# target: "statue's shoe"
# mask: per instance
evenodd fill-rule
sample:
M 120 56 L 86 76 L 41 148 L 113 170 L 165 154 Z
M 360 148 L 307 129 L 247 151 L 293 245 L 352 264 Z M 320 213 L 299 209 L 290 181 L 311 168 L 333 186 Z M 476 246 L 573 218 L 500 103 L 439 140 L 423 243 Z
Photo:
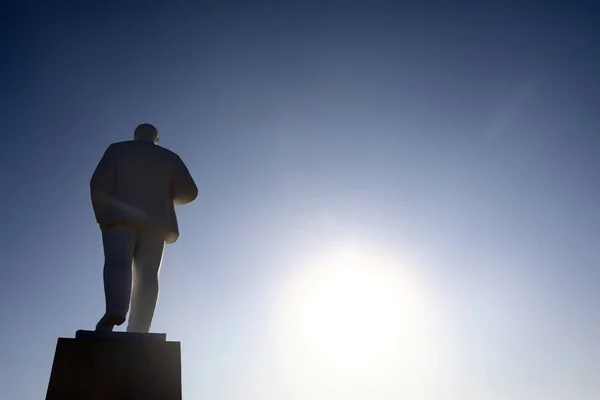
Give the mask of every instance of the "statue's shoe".
M 109 315 L 105 314 L 96 325 L 96 331 L 112 331 L 115 325 L 119 326 L 125 322 L 125 317 L 119 316 Z

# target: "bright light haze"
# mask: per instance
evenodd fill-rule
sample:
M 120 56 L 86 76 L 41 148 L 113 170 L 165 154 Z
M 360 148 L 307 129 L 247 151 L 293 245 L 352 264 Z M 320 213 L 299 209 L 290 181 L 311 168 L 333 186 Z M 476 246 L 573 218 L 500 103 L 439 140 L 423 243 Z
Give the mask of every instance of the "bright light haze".
M 152 329 L 182 343 L 183 393 L 186 400 L 440 400 L 595 400 L 600 398 L 600 201 L 600 10 L 594 1 L 417 2 L 422 6 L 400 7 L 394 1 L 304 2 L 232 2 L 215 0 L 195 8 L 3 5 L 0 20 L 1 181 L 0 310 L 0 398 L 10 400 L 42 399 L 45 395 L 57 337 L 73 337 L 77 329 L 92 329 L 104 310 L 101 239 L 89 198 L 89 178 L 109 143 L 131 139 L 138 123 L 150 122 L 160 130 L 160 144 L 178 153 L 187 164 L 201 191 L 196 202 L 178 208 L 181 238 L 166 248 L 161 275 L 161 293 Z

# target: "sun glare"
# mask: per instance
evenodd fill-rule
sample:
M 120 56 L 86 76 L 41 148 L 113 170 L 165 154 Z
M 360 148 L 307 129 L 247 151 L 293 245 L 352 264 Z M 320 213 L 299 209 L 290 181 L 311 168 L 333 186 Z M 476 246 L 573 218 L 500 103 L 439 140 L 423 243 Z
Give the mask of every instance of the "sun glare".
M 329 254 L 321 259 L 312 261 L 301 276 L 295 278 L 292 290 L 287 291 L 288 299 L 281 310 L 284 320 L 287 351 L 291 347 L 304 364 L 339 372 L 364 373 L 376 366 L 391 365 L 395 363 L 400 352 L 404 359 L 410 358 L 409 352 L 415 351 L 423 331 L 421 322 L 427 313 L 416 287 L 406 276 L 402 276 L 394 266 L 387 263 L 379 257 L 359 251 L 355 248 L 347 248 Z
M 384 280 L 366 266 L 357 265 L 355 260 L 347 260 L 340 265 L 335 266 L 325 273 L 305 295 L 299 315 L 302 324 L 303 336 L 313 351 L 340 366 L 364 365 L 385 354 L 386 347 L 391 345 L 395 336 L 398 332 L 398 316 L 395 308 L 397 295 L 389 281 Z

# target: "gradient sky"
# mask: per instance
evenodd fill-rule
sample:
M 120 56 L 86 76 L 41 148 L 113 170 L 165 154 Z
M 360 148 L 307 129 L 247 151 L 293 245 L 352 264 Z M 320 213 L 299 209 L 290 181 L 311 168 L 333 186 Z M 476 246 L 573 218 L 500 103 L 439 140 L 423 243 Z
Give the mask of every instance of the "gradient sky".
M 161 294 L 152 330 L 182 342 L 184 398 L 220 400 L 446 399 L 467 400 L 595 400 L 600 398 L 600 100 L 600 8 L 591 1 L 418 2 L 421 6 L 393 6 L 395 2 L 277 2 L 232 2 L 215 0 L 193 9 L 139 6 L 27 6 L 3 2 L 0 17 L 1 184 L 0 283 L 0 397 L 9 400 L 41 399 L 45 395 L 57 337 L 73 337 L 77 329 L 91 329 L 103 312 L 101 237 L 89 201 L 89 179 L 103 151 L 111 142 L 130 139 L 137 124 L 150 121 L 160 130 L 161 144 L 181 155 L 197 181 L 201 194 L 195 203 L 179 208 L 181 239 L 166 249 L 161 278 Z M 282 296 L 306 268 L 302 260 L 326 258 L 332 248 L 354 247 L 378 253 L 417 284 L 435 323 L 417 366 L 400 357 L 397 366 L 350 378 L 317 365 L 300 369 L 281 335 Z

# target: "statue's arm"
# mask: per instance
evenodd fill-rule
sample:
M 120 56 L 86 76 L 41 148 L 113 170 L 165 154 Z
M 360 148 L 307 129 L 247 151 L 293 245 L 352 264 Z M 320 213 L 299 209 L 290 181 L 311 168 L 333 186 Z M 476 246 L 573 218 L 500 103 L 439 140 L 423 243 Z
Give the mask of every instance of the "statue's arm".
M 181 205 L 189 203 L 195 200 L 198 195 L 198 188 L 187 167 L 183 161 L 178 156 L 174 175 L 172 179 L 172 192 L 174 205 Z
M 90 181 L 90 192 L 92 204 L 97 221 L 100 222 L 108 204 L 112 193 L 115 182 L 116 166 L 114 155 L 114 148 L 112 144 L 104 153 L 95 170 Z

